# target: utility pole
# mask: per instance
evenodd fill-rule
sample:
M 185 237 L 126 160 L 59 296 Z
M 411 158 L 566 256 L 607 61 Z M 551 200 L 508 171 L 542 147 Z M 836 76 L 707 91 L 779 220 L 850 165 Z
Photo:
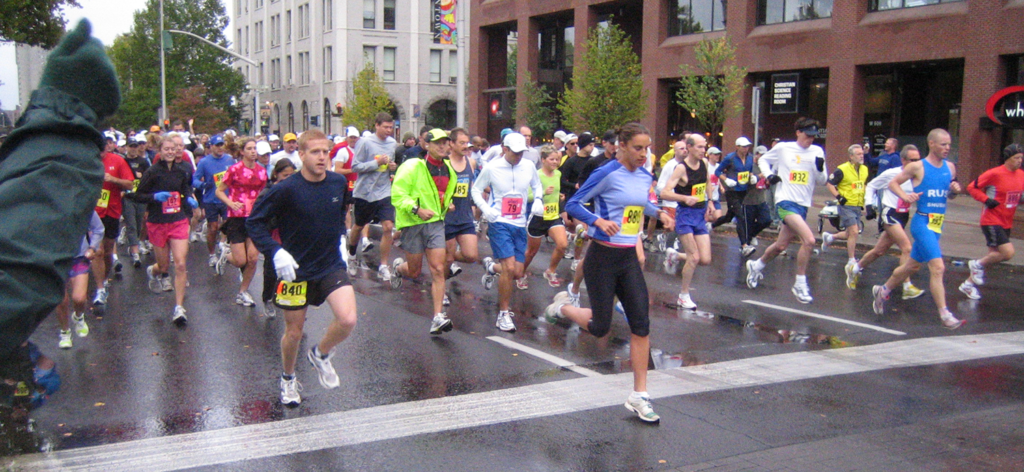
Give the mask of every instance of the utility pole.
M 466 26 L 466 18 L 470 12 L 469 4 L 469 0 L 462 0 L 456 4 L 456 20 L 457 26 L 456 30 L 457 62 L 458 69 L 457 74 L 457 92 L 456 90 L 457 117 L 456 124 L 460 127 L 466 127 L 466 113 L 465 109 L 466 105 L 466 46 L 468 43 L 466 39 L 468 29 Z
M 159 125 L 162 129 L 167 118 L 166 84 L 165 57 L 165 50 L 164 25 L 163 4 L 163 0 L 160 0 L 160 10 L 159 14 L 160 18 L 160 55 L 161 77 L 161 110 L 159 118 Z

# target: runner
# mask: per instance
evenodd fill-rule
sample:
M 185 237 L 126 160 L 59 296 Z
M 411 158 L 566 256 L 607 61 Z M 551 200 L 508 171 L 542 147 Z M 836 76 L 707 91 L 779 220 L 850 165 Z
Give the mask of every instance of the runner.
M 448 276 L 453 277 L 458 275 L 463 271 L 458 262 L 472 264 L 479 260 L 478 239 L 474 221 L 473 202 L 469 192 L 475 180 L 477 167 L 469 156 L 468 133 L 463 127 L 450 130 L 451 148 L 449 155 L 449 163 L 456 174 L 457 181 L 452 201 L 453 209 L 447 212 L 445 219 L 446 260 L 448 264 Z M 447 294 L 444 301 L 447 306 L 448 299 Z
M 112 268 L 115 274 L 120 274 L 122 265 L 116 258 L 115 247 L 115 242 L 119 235 L 120 218 L 122 214 L 122 192 L 134 188 L 135 175 L 131 168 L 120 155 L 113 153 L 116 146 L 114 139 L 108 134 L 105 143 L 106 147 L 102 157 L 104 169 L 104 180 L 99 200 L 97 202 L 95 210 L 103 222 L 105 230 L 102 244 L 91 266 L 92 275 L 97 287 L 96 294 L 92 304 L 99 306 L 105 305 L 108 297 L 109 277 Z
M 865 268 L 887 252 L 894 243 L 900 248 L 900 266 L 909 260 L 912 246 L 905 229 L 910 217 L 909 213 L 910 203 L 899 198 L 887 188 L 890 181 L 902 172 L 903 167 L 889 168 L 870 181 L 866 187 L 865 201 L 867 202 L 867 220 L 879 217 L 879 225 L 883 230 L 875 246 L 853 266 L 854 277 L 858 278 Z M 899 154 L 903 166 L 921 160 L 918 148 L 913 145 L 906 145 Z M 923 295 L 924 291 L 914 286 L 909 279 L 902 283 L 902 296 L 904 300 L 916 298 Z M 902 185 L 904 192 L 913 193 L 912 181 L 905 181 Z M 881 212 L 877 211 L 878 192 L 883 192 L 880 200 Z
M 171 321 L 182 326 L 187 320 L 186 311 L 183 305 L 187 281 L 186 265 L 188 250 L 188 214 L 183 207 L 183 202 L 194 208 L 198 206 L 198 202 L 192 196 L 191 173 L 185 163 L 176 162 L 181 156 L 172 136 L 161 138 L 158 160 L 144 173 L 135 196 L 136 200 L 148 204 L 147 232 L 153 245 L 156 263 L 146 268 L 150 289 L 154 292 L 175 290 L 175 305 Z M 172 286 L 169 274 L 169 259 L 173 252 L 175 278 Z
M 245 225 L 254 243 L 267 260 L 273 260 L 279 281 L 275 303 L 284 311 L 286 329 L 281 339 L 282 371 L 280 382 L 282 405 L 299 405 L 301 385 L 295 377 L 295 369 L 308 305 L 319 306 L 326 301 L 330 306 L 333 319 L 320 341 L 307 352 L 307 358 L 317 372 L 320 384 L 328 390 L 340 386 L 340 380 L 331 362 L 334 348 L 348 337 L 357 322 L 356 298 L 337 245 L 345 228 L 340 213 L 347 185 L 344 177 L 328 171 L 330 164 L 329 152 L 332 144 L 319 129 L 306 130 L 298 143 L 298 151 L 303 164 L 298 174 L 271 187 L 268 193 L 256 203 Z M 271 236 L 271 220 L 277 220 L 281 243 L 277 243 Z
M 538 150 L 541 162 L 541 170 L 538 175 L 543 189 L 543 194 L 542 198 L 544 209 L 542 216 L 530 216 L 527 227 L 527 231 L 529 236 L 524 266 L 524 277 L 534 257 L 539 250 L 543 237 L 548 236 L 554 241 L 555 246 L 550 259 L 549 266 L 543 273 L 543 277 L 551 287 L 560 287 L 564 281 L 556 274 L 557 268 L 565 253 L 567 246 L 567 236 L 563 222 L 559 215 L 562 195 L 560 189 L 561 173 L 557 169 L 561 159 L 560 153 L 552 145 L 545 145 Z
M 720 198 L 720 179 L 716 173 L 721 164 L 722 152 L 719 148 L 712 146 L 707 149 L 706 156 L 708 164 L 708 188 L 709 202 L 713 208 L 712 213 L 712 218 L 708 221 L 709 233 L 714 222 L 723 216 Z
M 390 282 L 391 272 L 387 262 L 392 247 L 395 218 L 395 209 L 391 202 L 391 180 L 389 171 L 397 170 L 397 165 L 394 161 L 394 151 L 397 143 L 391 136 L 394 131 L 394 119 L 389 113 L 381 112 L 375 118 L 375 133 L 360 139 L 355 150 L 352 169 L 358 176 L 352 194 L 354 205 L 354 222 L 348 237 L 349 262 L 348 269 L 350 276 L 356 276 L 358 269 L 356 246 L 364 226 L 377 222 L 381 224 L 382 230 L 378 276 L 382 282 Z
M 510 310 L 513 280 L 523 277 L 527 235 L 526 226 L 527 206 L 524 202 L 529 191 L 533 190 L 534 200 L 532 210 L 534 215 L 543 216 L 543 190 L 533 163 L 522 158 L 527 148 L 525 138 L 518 133 L 510 133 L 504 137 L 502 145 L 504 157 L 494 159 L 482 169 L 471 190 L 473 200 L 483 213 L 484 218 L 488 221 L 488 236 L 494 258 L 488 257 L 483 260 L 486 272 L 482 280 L 485 287 L 489 289 L 494 277 L 499 274 L 499 310 L 496 321 L 496 326 L 500 331 L 513 332 L 517 329 L 511 318 L 515 315 Z M 483 198 L 483 192 L 490 189 L 490 203 Z
M 403 248 L 408 259 L 396 258 L 392 265 L 391 285 L 395 288 L 401 287 L 403 277 L 416 278 L 421 273 L 423 257 L 425 252 L 432 279 L 433 318 L 429 332 L 433 335 L 439 335 L 452 329 L 452 322 L 443 310 L 446 259 L 445 216 L 449 211 L 458 183 L 456 172 L 445 160 L 450 151 L 450 139 L 447 133 L 439 129 L 431 129 L 426 134 L 426 158 L 407 156 L 402 165 L 398 168 L 392 188 L 392 203 L 396 211 L 396 227 L 403 232 Z
M 749 189 L 749 185 L 756 182 L 756 176 L 752 181 L 754 161 L 751 153 L 752 145 L 748 138 L 742 136 L 735 141 L 736 151 L 725 156 L 721 164 L 714 172 L 719 182 L 724 184 L 727 209 L 724 215 L 716 219 L 713 223 L 713 229 L 729 222 L 735 218 L 737 235 L 741 245 L 741 252 L 748 239 L 745 223 L 747 219 L 743 202 Z
M 254 204 L 260 192 L 266 187 L 268 178 L 265 169 L 256 163 L 256 141 L 251 138 L 243 138 L 239 143 L 242 159 L 228 168 L 216 187 L 216 197 L 227 206 L 227 218 L 221 229 L 226 236 L 231 249 L 230 254 L 230 262 L 241 270 L 242 276 L 240 290 L 235 299 L 236 304 L 248 307 L 254 306 L 255 302 L 247 291 L 255 272 L 259 253 L 246 230 L 245 219 L 250 216 Z
M 756 251 L 756 237 L 765 229 L 771 226 L 772 221 L 769 207 L 767 202 L 769 182 L 760 173 L 758 165 L 762 155 L 768 151 L 764 146 L 758 146 L 754 153 L 754 165 L 749 182 L 747 194 L 743 202 L 744 206 L 745 220 L 739 223 L 744 226 L 746 239 L 740 241 L 742 257 L 748 257 Z
M 673 158 L 669 160 L 663 165 L 661 173 L 655 186 L 655 193 L 660 196 L 666 187 L 675 169 L 687 156 L 687 147 L 686 140 L 689 136 L 689 133 L 686 138 L 674 142 L 672 152 Z M 665 228 L 663 235 L 659 236 L 659 241 L 664 241 L 666 254 L 663 262 L 666 272 L 674 274 L 680 259 L 688 256 L 684 251 L 681 255 L 677 250 L 678 246 L 678 236 L 673 242 L 671 246 L 667 244 L 667 234 L 670 230 L 674 232 L 674 228 Z M 675 220 L 678 202 L 668 199 L 662 198 L 661 207 Z
M 838 166 L 831 175 L 827 183 L 828 190 L 837 200 L 839 212 L 841 231 L 833 235 L 827 231 L 822 233 L 821 251 L 825 252 L 831 243 L 837 239 L 847 241 L 848 260 L 844 268 L 847 277 L 846 282 L 849 289 L 855 289 L 859 278 L 856 271 L 857 265 L 855 254 L 856 244 L 862 224 L 860 220 L 862 207 L 864 207 L 866 186 L 869 171 L 864 162 L 864 148 L 859 144 L 855 144 L 848 147 L 848 153 L 849 161 Z
M 959 286 L 959 290 L 974 300 L 982 298 L 976 286 L 984 284 L 984 272 L 987 267 L 1012 259 L 1015 253 L 1015 249 L 1009 239 L 1011 233 L 1014 215 L 1024 189 L 1024 172 L 1021 167 L 1024 156 L 1024 147 L 1015 143 L 1006 147 L 1003 152 L 1003 165 L 988 170 L 969 184 L 967 189 L 971 196 L 986 205 L 981 214 L 980 224 L 989 250 L 983 258 L 967 262 L 972 274 Z
M 287 158 L 292 161 L 294 166 L 301 169 L 301 161 L 297 149 L 298 148 L 297 137 L 294 133 L 286 133 L 283 138 L 283 149 L 273 154 L 270 158 L 268 165 L 273 168 L 280 159 Z
M 806 222 L 807 210 L 813 202 L 813 186 L 825 184 L 827 177 L 824 152 L 819 146 L 812 144 L 821 126 L 817 120 L 809 118 L 799 118 L 795 124 L 796 141 L 780 143 L 761 157 L 758 165 L 762 175 L 766 177 L 770 185 L 780 184 L 775 194 L 776 206 L 785 225 L 780 231 L 777 241 L 767 248 L 760 259 L 746 261 L 747 274 L 746 281 L 749 288 L 754 289 L 763 276 L 762 271 L 766 265 L 787 248 L 792 239 L 799 238 L 801 245 L 797 257 L 796 279 L 792 291 L 800 303 L 809 303 L 813 301 L 806 279 L 806 270 L 815 241 L 812 231 Z M 772 166 L 776 166 L 776 173 L 771 170 Z
M 276 316 L 276 311 L 274 303 L 278 282 L 276 271 L 273 260 L 264 257 L 263 266 L 263 281 L 262 300 L 264 304 L 264 312 L 267 317 L 272 318 Z M 270 188 L 286 179 L 295 173 L 296 169 L 289 159 L 282 159 L 275 165 L 270 174 L 268 185 L 260 194 L 254 206 L 259 204 L 259 200 L 265 197 Z M 270 217 L 268 226 L 271 230 L 271 237 L 280 244 L 280 236 L 277 222 L 275 217 Z
M 662 199 L 678 202 L 675 218 L 675 231 L 687 254 L 686 261 L 683 268 L 681 289 L 677 297 L 677 304 L 685 310 L 695 310 L 697 306 L 693 301 L 689 293 L 693 275 L 698 265 L 708 266 L 711 262 L 711 248 L 707 220 L 712 217 L 713 208 L 707 201 L 707 192 L 709 172 L 707 161 L 701 157 L 705 154 L 706 139 L 698 134 L 691 134 L 686 140 L 686 156 L 680 165 L 676 165 L 661 194 Z
M 962 190 L 956 179 L 956 169 L 954 164 L 946 161 L 951 145 L 949 132 L 938 128 L 931 131 L 928 136 L 929 153 L 924 160 L 907 164 L 900 173 L 889 184 L 889 189 L 907 203 L 916 203 L 916 214 L 910 223 L 911 233 L 914 239 L 909 261 L 897 267 L 884 285 L 873 286 L 873 311 L 880 316 L 884 314 L 884 304 L 893 289 L 919 270 L 922 264 L 927 264 L 930 272 L 930 286 L 942 325 L 949 329 L 956 329 L 965 322 L 956 318 L 947 308 L 943 278 L 945 268 L 939 243 L 946 210 L 947 198 Z M 900 186 L 908 180 L 912 181 L 914 191 L 907 193 Z
M 126 193 L 122 201 L 122 214 L 124 225 L 125 243 L 129 246 L 129 250 L 134 268 L 141 268 L 140 247 L 140 240 L 144 240 L 145 230 L 145 217 L 146 205 L 137 202 Z M 136 189 L 144 172 L 150 167 L 150 163 L 144 156 L 145 137 L 137 136 L 130 139 L 127 145 L 128 154 L 125 161 L 132 171 L 134 176 L 133 185 L 133 191 Z
M 225 152 L 223 135 L 217 134 L 212 137 L 209 142 L 211 149 L 210 155 L 200 161 L 193 177 L 193 186 L 201 193 L 200 198 L 201 206 L 204 210 L 207 224 L 206 243 L 209 254 L 208 266 L 218 268 L 217 272 L 222 274 L 224 264 L 229 256 L 225 243 L 218 243 L 221 225 L 227 217 L 227 207 L 218 197 L 216 193 L 217 187 L 223 179 L 228 169 L 236 163 L 235 159 Z
M 654 177 L 642 168 L 651 134 L 639 123 L 628 123 L 618 130 L 618 143 L 622 144 L 617 153 L 617 161 L 596 170 L 566 205 L 569 215 L 588 223 L 593 241 L 585 258 L 584 269 L 592 309 L 580 308 L 571 305 L 567 291 L 559 293 L 545 311 L 545 318 L 551 323 L 564 316 L 599 338 L 610 333 L 615 296 L 622 302 L 631 333 L 630 344 L 630 362 L 633 368 L 634 387 L 625 404 L 626 408 L 634 412 L 645 422 L 660 422 L 660 417 L 653 410 L 646 383 L 650 350 L 648 310 L 649 296 L 637 252 L 638 239 L 644 214 L 659 218 L 667 228 L 673 224 L 671 217 L 648 200 L 648 192 Z M 603 217 L 592 213 L 582 203 L 593 201 Z
M 58 323 L 60 327 L 58 348 L 67 349 L 72 348 L 71 321 L 75 324 L 75 334 L 79 337 L 86 337 L 89 333 L 89 327 L 84 318 L 86 310 L 89 269 L 90 261 L 94 258 L 96 250 L 100 247 L 105 229 L 101 219 L 95 211 L 90 222 L 89 233 L 82 238 L 81 247 L 77 256 L 73 258 L 64 293 L 64 299 L 56 308 Z

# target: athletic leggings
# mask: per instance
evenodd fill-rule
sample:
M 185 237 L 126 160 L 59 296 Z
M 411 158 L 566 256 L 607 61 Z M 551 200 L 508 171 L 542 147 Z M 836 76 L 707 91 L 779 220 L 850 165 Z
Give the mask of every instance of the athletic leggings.
M 147 205 L 143 203 L 137 203 L 124 197 L 122 201 L 123 210 L 122 214 L 129 246 L 138 246 L 140 242 L 141 229 L 144 228 Z
M 586 329 L 595 337 L 603 337 L 610 331 L 616 295 L 623 306 L 632 335 L 645 336 L 649 335 L 649 298 L 643 272 L 634 247 L 621 248 L 605 246 L 593 241 L 588 250 L 584 262 L 584 279 L 586 283 L 592 311 L 592 317 Z
M 713 227 L 716 228 L 731 221 L 735 217 L 741 223 L 746 219 L 745 215 L 743 201 L 748 191 L 734 191 L 730 190 L 725 192 L 727 207 L 727 212 L 713 223 Z M 746 229 L 742 224 L 737 224 L 736 228 L 740 241 L 746 240 Z
M 263 286 L 262 299 L 264 302 L 273 301 L 276 297 L 276 293 L 278 282 L 275 266 L 272 259 L 264 257 L 263 266 Z

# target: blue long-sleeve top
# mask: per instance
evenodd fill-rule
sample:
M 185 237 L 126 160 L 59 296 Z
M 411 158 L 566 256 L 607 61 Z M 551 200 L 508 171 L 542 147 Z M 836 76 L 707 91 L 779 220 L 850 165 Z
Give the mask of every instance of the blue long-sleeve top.
M 193 188 L 202 190 L 202 203 L 207 204 L 224 204 L 216 196 L 215 192 L 217 179 L 218 174 L 222 178 L 227 169 L 234 165 L 236 161 L 227 154 L 223 154 L 219 159 L 212 154 L 201 159 L 193 176 Z M 224 192 L 229 194 L 229 189 Z
M 902 167 L 902 163 L 899 152 L 895 152 L 893 153 L 885 153 L 873 158 L 866 159 L 868 165 L 877 166 L 876 175 L 879 175 L 888 170 L 893 168 Z
M 726 155 L 713 173 L 720 178 L 720 182 L 727 178 L 737 181 L 737 185 L 730 188 L 726 186 L 726 191 L 746 191 L 748 187 L 749 172 L 753 171 L 753 156 L 749 151 L 745 159 L 740 158 L 735 151 Z M 742 173 L 748 173 L 745 178 L 740 178 Z
M 246 221 L 246 228 L 257 249 L 271 261 L 277 249 L 283 248 L 295 259 L 299 266 L 296 272 L 296 280 L 317 280 L 345 267 L 338 247 L 344 228 L 344 215 L 342 211 L 347 184 L 347 178 L 333 172 L 327 172 L 324 181 L 310 182 L 299 173 L 274 185 L 255 202 L 252 212 Z M 281 240 L 279 245 L 271 236 L 271 217 L 276 221 Z
M 645 168 L 639 167 L 631 172 L 618 161 L 612 161 L 595 170 L 564 207 L 570 216 L 587 223 L 589 236 L 595 240 L 602 241 L 614 246 L 627 247 L 635 246 L 639 232 L 643 225 L 643 215 L 656 217 L 660 209 L 648 200 L 653 177 Z M 593 224 L 599 219 L 603 219 L 620 224 L 620 231 L 611 237 Z M 587 209 L 583 203 L 594 202 L 594 213 Z

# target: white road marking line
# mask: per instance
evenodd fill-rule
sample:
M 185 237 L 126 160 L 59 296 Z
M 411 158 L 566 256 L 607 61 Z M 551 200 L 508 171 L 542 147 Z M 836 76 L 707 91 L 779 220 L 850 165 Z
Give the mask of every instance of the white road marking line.
M 489 336 L 486 339 L 496 342 L 510 348 L 517 350 L 546 361 L 584 376 L 589 377 L 598 377 L 603 375 L 595 371 L 579 366 L 564 359 L 504 338 L 496 336 Z
M 906 335 L 907 333 L 864 323 L 814 313 L 790 308 L 766 303 L 753 300 L 742 300 L 746 303 L 801 315 L 851 325 L 866 328 L 885 333 L 899 336 Z
M 33 470 L 163 471 L 241 462 L 460 429 L 493 425 L 622 405 L 632 386 L 632 372 L 580 378 L 500 390 L 402 403 L 266 423 L 160 437 L 37 454 L 0 458 L 0 469 Z M 925 338 L 854 347 L 792 353 L 650 372 L 648 378 L 648 391 L 659 398 L 851 374 L 1024 354 L 1024 332 Z M 663 421 L 674 421 L 663 411 Z

